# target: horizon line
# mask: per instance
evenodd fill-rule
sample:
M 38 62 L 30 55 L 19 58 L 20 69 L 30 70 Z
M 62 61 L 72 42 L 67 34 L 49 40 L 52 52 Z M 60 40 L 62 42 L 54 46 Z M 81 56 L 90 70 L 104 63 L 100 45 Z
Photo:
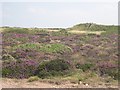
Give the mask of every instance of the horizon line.
M 10 27 L 23 28 L 70 28 L 77 25 L 82 24 L 93 24 L 107 26 L 120 26 L 120 24 L 104 24 L 91 22 L 85 22 L 87 23 L 82 22 L 84 23 L 78 23 L 71 25 L 73 26 L 70 26 L 66 27 L 68 26 L 64 27 L 65 26 L 61 27 L 63 26 L 59 27 L 55 26 L 56 27 L 52 26 L 54 27 L 50 26 L 52 27 L 44 27 L 40 26 L 42 27 L 38 26 L 13 26 L 5 25 L 1 25 L 0 27 Z

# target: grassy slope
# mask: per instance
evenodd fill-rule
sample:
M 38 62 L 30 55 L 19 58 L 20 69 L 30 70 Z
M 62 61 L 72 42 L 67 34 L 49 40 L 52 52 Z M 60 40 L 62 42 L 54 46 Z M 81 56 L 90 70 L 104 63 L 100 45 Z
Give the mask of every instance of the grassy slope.
M 91 33 L 89 34 L 95 34 L 108 33 L 114 33 L 118 32 L 118 26 L 111 25 L 107 26 L 109 25 L 101 25 L 90 23 L 86 23 L 82 24 L 78 24 L 70 28 L 68 28 L 69 32 L 74 33 L 89 33 L 87 34 Z
M 71 28 L 69 29 L 74 30 L 76 30 L 85 31 L 83 30 L 87 31 L 85 30 L 90 31 L 107 31 L 108 29 L 113 30 L 113 29 L 117 29 L 117 26 L 111 25 L 100 25 L 92 23 L 85 23 L 83 24 L 78 24 L 74 26 Z

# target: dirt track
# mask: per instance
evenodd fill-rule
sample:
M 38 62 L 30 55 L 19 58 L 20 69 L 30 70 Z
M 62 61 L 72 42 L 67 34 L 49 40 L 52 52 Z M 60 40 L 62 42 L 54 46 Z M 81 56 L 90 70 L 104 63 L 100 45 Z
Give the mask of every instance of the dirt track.
M 117 86 L 107 86 L 103 85 L 97 86 L 92 86 L 88 85 L 81 83 L 83 84 L 79 84 L 69 83 L 69 82 L 57 84 L 53 83 L 43 82 L 40 81 L 28 82 L 27 79 L 18 80 L 14 79 L 2 79 L 2 88 L 97 88 L 95 87 L 100 88 L 105 88 L 109 87 L 110 89 L 110 87 L 115 88 L 117 88 Z
M 57 85 L 57 84 L 50 83 L 37 81 L 31 82 L 27 82 L 27 80 L 25 79 L 21 80 L 17 81 L 19 80 L 9 79 L 6 79 L 2 80 L 2 88 L 67 88 L 74 87 L 78 87 L 78 85 L 76 84 L 71 84 L 69 83 Z

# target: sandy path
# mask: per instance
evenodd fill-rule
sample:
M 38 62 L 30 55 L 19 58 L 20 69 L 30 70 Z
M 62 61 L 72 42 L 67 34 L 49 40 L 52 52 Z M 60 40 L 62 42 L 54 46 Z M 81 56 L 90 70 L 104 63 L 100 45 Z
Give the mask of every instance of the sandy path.
M 74 88 L 78 87 L 78 84 L 65 83 L 57 85 L 57 84 L 45 82 L 37 81 L 32 82 L 28 82 L 27 79 L 18 80 L 14 79 L 8 79 L 4 78 L 3 80 L 2 78 L 2 88 Z M 82 85 L 79 87 L 83 88 L 87 88 L 89 86 Z
M 8 79 L 4 79 L 3 81 L 2 79 L 2 88 L 47 88 L 45 87 L 50 88 L 56 87 L 54 85 L 47 83 L 45 83 L 37 81 L 31 82 L 27 82 L 27 80 L 21 80 L 17 81 L 19 80 Z
M 67 82 L 65 83 L 58 84 L 46 82 L 39 81 L 29 82 L 28 83 L 27 79 L 18 80 L 16 79 L 10 79 L 6 78 L 8 79 L 4 78 L 2 80 L 2 88 L 97 88 L 95 87 L 100 88 L 107 88 L 107 87 L 103 85 L 97 86 L 93 86 L 82 84 L 75 84 Z M 117 86 L 111 86 L 109 87 L 116 88 L 117 88 Z

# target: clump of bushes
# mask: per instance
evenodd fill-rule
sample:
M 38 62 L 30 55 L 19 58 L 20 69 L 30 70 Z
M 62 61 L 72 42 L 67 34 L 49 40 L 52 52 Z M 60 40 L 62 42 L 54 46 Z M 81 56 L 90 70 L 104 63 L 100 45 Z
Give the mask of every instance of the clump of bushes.
M 52 32 L 51 34 L 54 36 L 69 36 L 71 34 L 66 30 L 63 29 L 57 32 Z
M 28 78 L 28 82 L 38 81 L 39 79 L 39 77 L 37 76 L 32 76 Z
M 89 70 L 95 66 L 91 63 L 87 63 L 83 64 L 77 63 L 76 66 L 77 69 L 82 69 L 85 73 L 85 71 Z
M 25 50 L 31 50 L 32 49 L 38 51 L 42 51 L 46 53 L 58 53 L 71 52 L 72 50 L 70 47 L 63 44 L 55 43 L 57 44 L 43 44 L 31 43 L 27 43 L 25 44 L 21 44 L 12 48 L 14 50 L 20 49 Z
M 19 33 L 24 34 L 25 33 L 29 33 L 29 30 L 26 28 L 20 28 L 12 27 L 14 28 L 10 27 L 8 28 L 6 28 L 4 29 L 5 33 Z
M 53 76 L 58 76 L 63 75 L 67 73 L 68 73 L 68 72 L 70 68 L 70 64 L 67 62 L 61 59 L 57 59 L 55 60 L 43 62 L 39 64 L 38 62 L 31 60 L 19 60 L 15 61 L 3 62 L 2 72 L 2 76 L 4 77 L 13 78 L 28 78 L 32 76 L 37 76 L 41 78 L 45 78 Z
M 55 76 L 64 75 L 70 68 L 70 64 L 67 62 L 63 60 L 59 59 L 55 60 L 53 60 L 48 62 L 44 62 L 40 64 L 36 73 L 37 76 L 41 78 L 47 78 L 45 77 Z
M 116 64 L 112 62 L 109 62 L 105 61 L 107 62 L 103 61 L 98 63 L 99 72 L 101 76 L 108 75 L 112 77 L 113 79 L 117 79 L 118 81 L 119 77 L 118 68 L 118 64 Z
M 4 61 L 8 60 L 9 61 L 14 61 L 16 59 L 14 57 L 9 54 L 3 54 L 2 57 L 3 62 Z
M 38 66 L 37 62 L 30 60 L 20 61 L 22 60 L 17 60 L 17 61 L 3 62 L 2 72 L 2 76 L 4 77 L 13 78 L 27 78 L 34 75 L 35 72 Z

